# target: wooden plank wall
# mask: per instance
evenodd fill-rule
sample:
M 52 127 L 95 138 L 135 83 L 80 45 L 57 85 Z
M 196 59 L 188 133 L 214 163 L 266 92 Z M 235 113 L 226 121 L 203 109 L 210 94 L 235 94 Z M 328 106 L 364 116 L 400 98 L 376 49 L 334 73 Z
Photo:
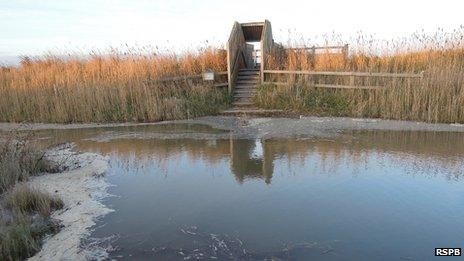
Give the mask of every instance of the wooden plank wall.
M 234 23 L 229 39 L 227 43 L 227 55 L 228 75 L 229 93 L 232 93 L 238 73 L 239 69 L 243 68 L 246 62 L 244 59 L 244 55 L 243 53 L 246 49 L 246 44 L 242 28 L 238 22 L 234 22 Z
M 246 50 L 244 56 L 245 54 L 246 62 L 246 68 L 252 68 L 254 64 L 253 58 L 254 46 L 251 44 L 246 44 Z
M 264 74 L 265 66 L 267 62 L 267 58 L 271 53 L 273 49 L 274 45 L 274 41 L 273 39 L 271 23 L 267 20 L 265 20 L 263 30 L 261 41 L 261 81 L 263 84 L 264 80 Z

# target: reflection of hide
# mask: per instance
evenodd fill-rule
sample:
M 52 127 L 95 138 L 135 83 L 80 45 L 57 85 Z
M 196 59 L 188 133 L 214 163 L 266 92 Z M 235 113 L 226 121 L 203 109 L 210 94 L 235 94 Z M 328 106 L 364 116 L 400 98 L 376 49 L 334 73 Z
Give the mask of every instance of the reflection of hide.
M 239 182 L 243 182 L 247 178 L 263 178 L 267 184 L 271 183 L 273 172 L 273 155 L 270 155 L 269 151 L 267 148 L 265 140 L 248 140 L 234 139 L 230 138 L 231 164 L 231 171 Z M 255 151 L 262 151 L 262 153 L 252 153 Z
M 230 160 L 230 168 L 237 181 L 242 182 L 248 178 L 263 178 L 266 183 L 270 183 L 272 178 L 276 158 L 285 158 L 288 162 L 288 171 L 295 162 L 304 164 L 307 159 L 316 159 L 315 163 L 322 169 L 343 167 L 346 161 L 361 167 L 365 166 L 369 161 L 369 157 L 375 156 L 378 163 L 384 156 L 395 160 L 400 165 L 407 165 L 426 170 L 428 174 L 435 170 L 445 173 L 455 179 L 464 175 L 464 165 L 462 159 L 464 144 L 463 133 L 443 132 L 391 131 L 359 132 L 339 136 L 332 139 L 273 139 L 258 141 L 254 140 L 212 139 L 195 139 L 183 138 L 175 139 L 141 138 L 129 138 L 134 136 L 142 137 L 147 134 L 162 133 L 207 133 L 211 131 L 210 127 L 191 125 L 148 125 L 135 127 L 99 128 L 59 130 L 44 130 L 35 132 L 42 145 L 58 144 L 62 142 L 70 141 L 75 142 L 78 150 L 97 152 L 105 154 L 115 154 L 120 158 L 129 158 L 134 155 L 138 161 L 154 162 L 160 165 L 177 160 L 180 165 L 186 159 L 191 161 L 200 160 L 204 161 L 208 164 L 219 164 L 225 160 Z M 254 155 L 253 151 L 257 151 L 256 147 L 260 147 L 260 153 Z

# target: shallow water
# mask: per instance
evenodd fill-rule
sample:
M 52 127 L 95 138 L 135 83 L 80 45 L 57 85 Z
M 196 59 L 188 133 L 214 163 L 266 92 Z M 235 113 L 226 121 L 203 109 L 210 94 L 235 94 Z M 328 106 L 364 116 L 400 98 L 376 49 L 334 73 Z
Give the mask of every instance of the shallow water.
M 156 260 L 217 259 L 259 260 L 275 258 L 295 260 L 432 260 L 435 247 L 462 247 L 464 243 L 464 180 L 464 135 L 459 133 L 393 132 L 369 132 L 345 133 L 332 139 L 247 139 L 225 138 L 227 132 L 200 125 L 165 125 L 161 126 L 125 127 L 97 129 L 46 131 L 38 132 L 39 137 L 49 137 L 55 141 L 75 141 L 79 149 L 100 152 L 111 156 L 110 169 L 107 178 L 112 185 L 109 192 L 114 195 L 103 202 L 116 210 L 98 222 L 91 238 L 106 238 L 112 236 L 108 243 L 115 247 L 110 256 L 116 259 Z M 166 139 L 143 135 L 149 133 L 173 133 L 186 134 L 179 139 Z M 188 134 L 206 134 L 192 139 Z

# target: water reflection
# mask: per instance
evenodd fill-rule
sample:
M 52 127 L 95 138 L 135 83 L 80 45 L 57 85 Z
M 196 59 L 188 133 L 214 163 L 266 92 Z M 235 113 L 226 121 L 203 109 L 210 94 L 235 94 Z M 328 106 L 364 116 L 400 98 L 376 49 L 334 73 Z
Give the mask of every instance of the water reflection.
M 317 157 L 318 171 L 329 175 L 348 160 L 359 168 L 365 167 L 371 157 L 375 157 L 380 164 L 385 158 L 395 161 L 409 173 L 416 174 L 420 173 L 431 176 L 441 173 L 449 179 L 458 179 L 462 177 L 463 165 L 462 158 L 464 151 L 464 135 L 460 133 L 418 132 L 399 131 L 395 132 L 380 131 L 347 133 L 332 139 L 237 139 L 231 134 L 217 138 L 213 136 L 203 139 L 185 137 L 177 139 L 170 139 L 146 138 L 146 133 L 173 134 L 191 133 L 220 134 L 227 133 L 207 126 L 190 124 L 167 124 L 163 125 L 155 125 L 107 128 L 97 128 L 82 130 L 49 130 L 37 132 L 38 137 L 49 139 L 50 143 L 70 141 L 75 142 L 80 150 L 99 152 L 110 155 L 116 155 L 120 159 L 133 159 L 133 164 L 149 164 L 153 162 L 161 164 L 167 160 L 176 161 L 181 165 L 184 153 L 189 161 L 200 159 L 212 164 L 225 160 L 229 160 L 230 170 L 238 182 L 242 183 L 248 179 L 261 179 L 267 184 L 271 184 L 276 160 L 285 159 L 290 164 L 286 167 L 291 171 L 293 165 L 304 165 L 308 158 Z
M 275 258 L 297 260 L 400 260 L 428 260 L 438 245 L 454 246 L 460 243 L 464 232 L 462 198 L 464 135 L 459 133 L 402 132 L 367 132 L 345 133 L 331 139 L 295 138 L 281 139 L 236 139 L 233 134 L 202 129 L 194 129 L 195 138 L 186 135 L 193 129 L 175 126 L 176 139 L 167 129 L 113 129 L 85 131 L 76 130 L 56 135 L 44 132 L 39 135 L 77 142 L 78 149 L 100 152 L 111 156 L 111 169 L 107 178 L 114 186 L 109 191 L 118 197 L 108 198 L 105 203 L 116 210 L 100 221 L 92 236 L 100 238 L 116 234 L 119 238 L 113 243 L 119 247 L 110 257 L 115 259 L 160 260 L 180 260 L 208 255 L 218 258 L 233 256 L 237 260 L 259 260 Z M 153 133 L 168 133 L 168 137 L 160 138 Z
M 258 139 L 252 140 L 240 140 L 230 139 L 229 142 L 230 153 L 231 171 L 239 182 L 243 182 L 247 178 L 262 178 L 267 184 L 271 183 L 273 172 L 273 155 L 269 155 L 268 146 L 266 146 L 266 141 Z

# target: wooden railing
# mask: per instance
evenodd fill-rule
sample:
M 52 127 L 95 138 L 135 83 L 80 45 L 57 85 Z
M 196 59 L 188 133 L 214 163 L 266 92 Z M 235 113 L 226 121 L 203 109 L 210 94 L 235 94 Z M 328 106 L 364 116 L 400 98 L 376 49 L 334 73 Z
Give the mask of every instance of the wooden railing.
M 229 93 L 232 93 L 239 69 L 246 63 L 246 59 L 244 59 L 244 52 L 246 49 L 246 43 L 242 29 L 241 25 L 237 22 L 235 22 L 233 27 L 227 43 L 227 58 L 228 80 L 228 87 Z
M 315 54 L 317 50 L 338 50 L 342 53 L 346 53 L 347 55 L 349 46 L 348 44 L 344 44 L 346 45 L 330 46 L 320 46 L 302 47 L 285 47 L 285 49 L 290 50 L 305 50 L 312 51 L 313 54 Z
M 261 83 L 265 82 L 264 81 L 264 76 L 263 72 L 269 56 L 271 55 L 275 46 L 275 44 L 273 38 L 271 23 L 267 20 L 265 20 L 262 33 L 261 46 L 261 56 L 260 73 Z
M 244 56 L 244 52 L 240 49 L 237 49 L 234 62 L 232 64 L 230 72 L 230 76 L 228 80 L 233 84 L 231 85 L 235 84 L 236 79 L 238 74 L 239 69 L 241 69 L 245 63 L 246 60 Z M 232 91 L 233 90 L 229 91 L 232 92 Z
M 263 73 L 265 75 L 293 75 L 293 77 L 299 75 L 305 77 L 303 80 L 307 81 L 312 86 L 319 88 L 329 88 L 352 89 L 378 89 L 386 87 L 381 85 L 374 86 L 370 85 L 356 85 L 356 78 L 362 77 L 363 78 L 369 77 L 376 78 L 383 78 L 406 79 L 408 85 L 411 85 L 411 81 L 414 79 L 419 79 L 420 81 L 423 77 L 423 72 L 417 74 L 411 73 L 382 73 L 360 72 L 348 72 L 326 71 L 300 71 L 278 70 L 264 70 Z M 346 78 L 344 77 L 349 77 L 343 81 L 349 80 L 349 84 L 332 84 L 316 82 L 316 79 L 310 78 L 317 76 L 332 76 Z M 267 80 L 263 83 L 282 84 L 288 84 L 288 80 L 287 82 Z
M 201 74 L 186 75 L 170 77 L 165 77 L 153 80 L 148 81 L 146 82 L 155 83 L 178 82 L 185 81 L 189 81 L 206 82 L 204 81 L 203 80 L 203 73 Z M 220 78 L 226 78 L 226 77 L 228 73 L 227 71 L 223 71 L 219 72 L 214 72 L 215 76 L 215 80 L 212 82 L 207 81 L 213 85 L 211 86 L 218 87 L 227 87 L 228 85 L 228 81 L 221 81 Z

